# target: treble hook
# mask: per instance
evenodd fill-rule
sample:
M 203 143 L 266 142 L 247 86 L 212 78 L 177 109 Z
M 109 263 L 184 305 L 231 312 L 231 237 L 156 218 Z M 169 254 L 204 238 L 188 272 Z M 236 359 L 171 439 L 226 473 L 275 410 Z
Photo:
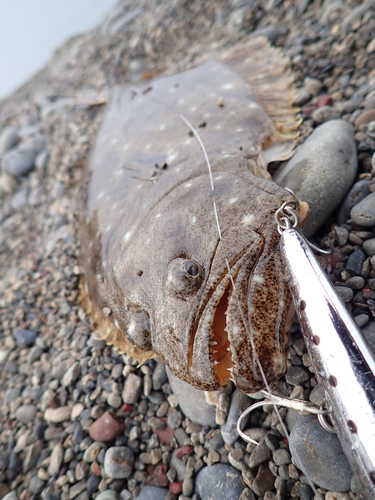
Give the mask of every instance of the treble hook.
M 328 410 L 321 407 L 317 407 L 314 403 L 294 398 L 282 397 L 263 390 L 261 392 L 265 395 L 265 400 L 255 403 L 246 409 L 241 415 L 237 422 L 237 431 L 244 441 L 259 445 L 257 441 L 251 438 L 242 431 L 241 425 L 245 417 L 246 417 L 255 409 L 263 406 L 270 405 L 284 406 L 284 407 L 296 410 L 302 413 L 309 413 L 318 415 L 319 423 L 329 432 L 334 432 L 332 427 L 322 418 L 330 412 Z

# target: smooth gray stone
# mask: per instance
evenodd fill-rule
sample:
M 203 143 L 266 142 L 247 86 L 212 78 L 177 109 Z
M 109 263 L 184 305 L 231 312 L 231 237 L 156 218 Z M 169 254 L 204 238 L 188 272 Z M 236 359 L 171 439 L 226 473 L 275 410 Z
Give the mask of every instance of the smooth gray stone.
M 371 193 L 363 199 L 356 205 L 351 209 L 350 215 L 354 222 L 362 226 L 368 227 L 375 225 L 375 193 Z
M 196 389 L 189 384 L 179 379 L 167 368 L 166 369 L 169 381 L 173 392 L 176 397 L 182 411 L 190 420 L 203 426 L 207 425 L 211 427 L 216 427 L 215 414 L 216 416 L 216 407 L 207 403 L 203 391 Z
M 339 204 L 351 186 L 357 172 L 357 163 L 356 146 L 354 140 L 354 128 L 346 122 L 341 120 L 331 120 L 317 127 L 304 143 L 298 146 L 295 155 L 280 167 L 273 176 L 273 180 L 282 187 L 290 187 L 299 199 L 308 203 L 310 208 L 307 221 L 304 227 L 304 233 L 308 238 L 320 227 Z
M 202 500 L 238 500 L 244 488 L 240 473 L 232 467 L 222 464 L 214 464 L 214 465 L 204 467 L 197 475 L 195 481 L 195 493 L 199 494 Z
M 227 419 L 225 423 L 221 427 L 221 433 L 224 441 L 229 444 L 233 444 L 237 440 L 239 436 L 237 430 L 237 422 L 240 416 L 246 408 L 248 408 L 254 401 L 242 392 L 236 389 L 232 395 L 231 400 L 230 406 Z M 246 421 L 245 421 L 243 425 L 246 425 Z
M 166 497 L 168 493 L 168 489 L 159 487 L 151 486 L 144 486 L 141 490 L 137 497 L 136 496 L 137 500 L 165 500 Z
M 343 452 L 340 444 L 336 435 L 328 433 L 323 429 L 315 416 L 308 416 L 306 417 L 301 417 L 292 430 L 289 441 L 290 449 L 294 460 L 298 467 L 316 484 L 331 491 L 340 492 L 344 492 L 350 490 L 350 485 L 352 473 L 348 462 Z
M 339 224 L 344 224 L 350 217 L 350 213 L 353 207 L 361 201 L 370 194 L 370 187 L 371 181 L 367 180 L 360 180 L 354 184 L 346 196 L 343 202 L 340 207 L 338 214 L 338 220 Z
M 371 256 L 371 257 L 375 255 L 375 238 L 373 238 L 366 240 L 363 244 L 363 249 L 367 255 Z
M 11 150 L 4 155 L 2 163 L 3 167 L 6 172 L 14 177 L 18 177 L 26 175 L 34 168 L 34 161 L 36 157 L 37 153 L 33 148 L 25 148 L 21 149 Z
M 361 329 L 362 332 L 367 342 L 370 346 L 374 353 L 375 355 L 375 321 L 370 321 L 367 325 L 362 328 Z
M 4 128 L 1 132 L 0 137 L 0 153 L 3 153 L 8 150 L 17 145 L 20 139 L 20 137 L 17 131 L 16 127 L 10 127 L 12 126 Z
M 121 479 L 129 477 L 132 471 L 134 462 L 134 455 L 131 449 L 125 446 L 116 446 L 108 449 L 105 455 L 104 464 L 104 468 L 106 475 L 110 478 L 117 479 Z

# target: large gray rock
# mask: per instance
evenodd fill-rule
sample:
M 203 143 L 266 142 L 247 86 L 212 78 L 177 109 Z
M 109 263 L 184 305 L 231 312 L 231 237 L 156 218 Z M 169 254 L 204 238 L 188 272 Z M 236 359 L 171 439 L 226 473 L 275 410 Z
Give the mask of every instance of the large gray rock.
M 308 237 L 312 235 L 337 207 L 351 186 L 356 175 L 357 165 L 356 146 L 354 140 L 354 128 L 346 122 L 341 120 L 331 120 L 317 127 L 304 143 L 298 147 L 293 157 L 278 169 L 273 178 L 276 183 L 283 187 L 288 187 L 293 190 L 299 199 L 308 203 L 310 208 L 307 222 L 304 229 L 304 234 Z
M 294 426 L 290 435 L 289 443 L 291 452 L 294 460 L 297 465 L 313 482 L 322 487 L 335 492 L 344 492 L 350 490 L 350 486 L 352 474 L 351 469 L 336 435 L 328 433 L 323 429 L 315 416 L 309 416 L 305 417 L 301 417 Z
M 174 394 L 182 411 L 190 420 L 203 426 L 207 425 L 211 427 L 216 427 L 215 414 L 216 416 L 216 407 L 207 403 L 205 397 L 204 391 L 196 389 L 189 384 L 179 379 L 167 368 L 166 369 L 169 381 Z

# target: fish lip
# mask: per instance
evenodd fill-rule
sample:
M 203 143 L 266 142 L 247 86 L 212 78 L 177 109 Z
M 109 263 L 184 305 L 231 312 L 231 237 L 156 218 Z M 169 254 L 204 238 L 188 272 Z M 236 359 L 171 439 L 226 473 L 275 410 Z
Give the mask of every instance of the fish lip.
M 205 323 L 209 328 L 208 335 L 209 351 L 207 355 L 210 367 L 210 378 L 215 380 L 216 384 L 214 388 L 205 390 L 215 390 L 223 386 L 218 380 L 216 366 L 214 356 L 214 347 L 213 343 L 214 335 L 214 322 L 219 304 L 225 293 L 231 286 L 232 281 L 236 284 L 237 275 L 242 266 L 248 261 L 253 250 L 252 245 L 244 249 L 240 252 L 231 260 L 230 264 L 226 260 L 225 271 L 221 272 L 217 281 L 209 283 L 207 278 L 206 285 L 202 292 L 202 298 L 197 307 L 195 316 L 195 320 L 191 328 L 190 333 L 189 355 L 188 362 L 188 371 L 191 378 L 196 380 L 197 386 L 200 380 L 194 374 L 194 359 L 197 354 L 193 351 L 196 344 L 197 335 L 204 326 L 205 317 L 211 313 L 212 319 Z M 229 334 L 227 333 L 228 337 L 229 347 L 232 357 L 234 353 L 234 349 L 229 339 Z M 225 386 L 229 383 L 230 379 L 233 379 L 233 374 L 230 370 Z M 229 306 L 229 300 L 234 290 L 229 291 L 228 304 Z M 212 269 L 208 276 L 212 276 Z M 225 312 L 229 309 L 227 305 Z M 212 304 L 216 302 L 216 306 Z M 229 266 L 230 272 L 227 266 Z

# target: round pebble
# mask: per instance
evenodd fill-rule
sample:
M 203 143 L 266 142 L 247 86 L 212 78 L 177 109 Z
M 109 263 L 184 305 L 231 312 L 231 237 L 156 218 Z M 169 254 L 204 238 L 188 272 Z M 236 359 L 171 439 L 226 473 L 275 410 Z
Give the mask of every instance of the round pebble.
M 128 447 L 124 446 L 114 446 L 116 447 L 109 448 L 105 454 L 104 465 L 105 472 L 108 477 L 115 479 L 120 479 L 127 478 L 131 474 L 134 462 L 134 455 L 132 451 Z
M 28 347 L 33 345 L 37 337 L 37 333 L 35 331 L 26 329 L 24 330 L 15 331 L 14 336 L 15 337 L 19 346 L 24 347 Z
M 12 148 L 17 145 L 20 139 L 18 132 L 16 127 L 6 127 L 2 129 L 0 136 L 0 154 Z
M 89 431 L 91 438 L 97 441 L 107 442 L 112 440 L 119 436 L 124 432 L 125 426 L 123 421 L 113 415 L 111 412 L 107 411 L 98 419 L 91 425 Z
M 26 404 L 19 407 L 16 412 L 16 417 L 19 422 L 26 423 L 32 422 L 36 414 L 37 409 L 34 405 Z
M 238 500 L 244 487 L 242 482 L 240 473 L 228 465 L 220 464 L 213 464 L 215 465 L 205 467 L 197 474 L 195 482 L 195 490 L 203 500 Z
M 130 405 L 135 403 L 139 398 L 141 394 L 143 382 L 141 377 L 131 372 L 127 377 L 122 394 L 122 398 L 125 403 Z
M 367 227 L 375 225 L 375 193 L 371 193 L 360 201 L 360 202 L 353 207 L 350 213 L 351 218 L 359 225 Z
M 119 500 L 119 495 L 116 491 L 112 490 L 104 490 L 95 498 L 98 500 Z

